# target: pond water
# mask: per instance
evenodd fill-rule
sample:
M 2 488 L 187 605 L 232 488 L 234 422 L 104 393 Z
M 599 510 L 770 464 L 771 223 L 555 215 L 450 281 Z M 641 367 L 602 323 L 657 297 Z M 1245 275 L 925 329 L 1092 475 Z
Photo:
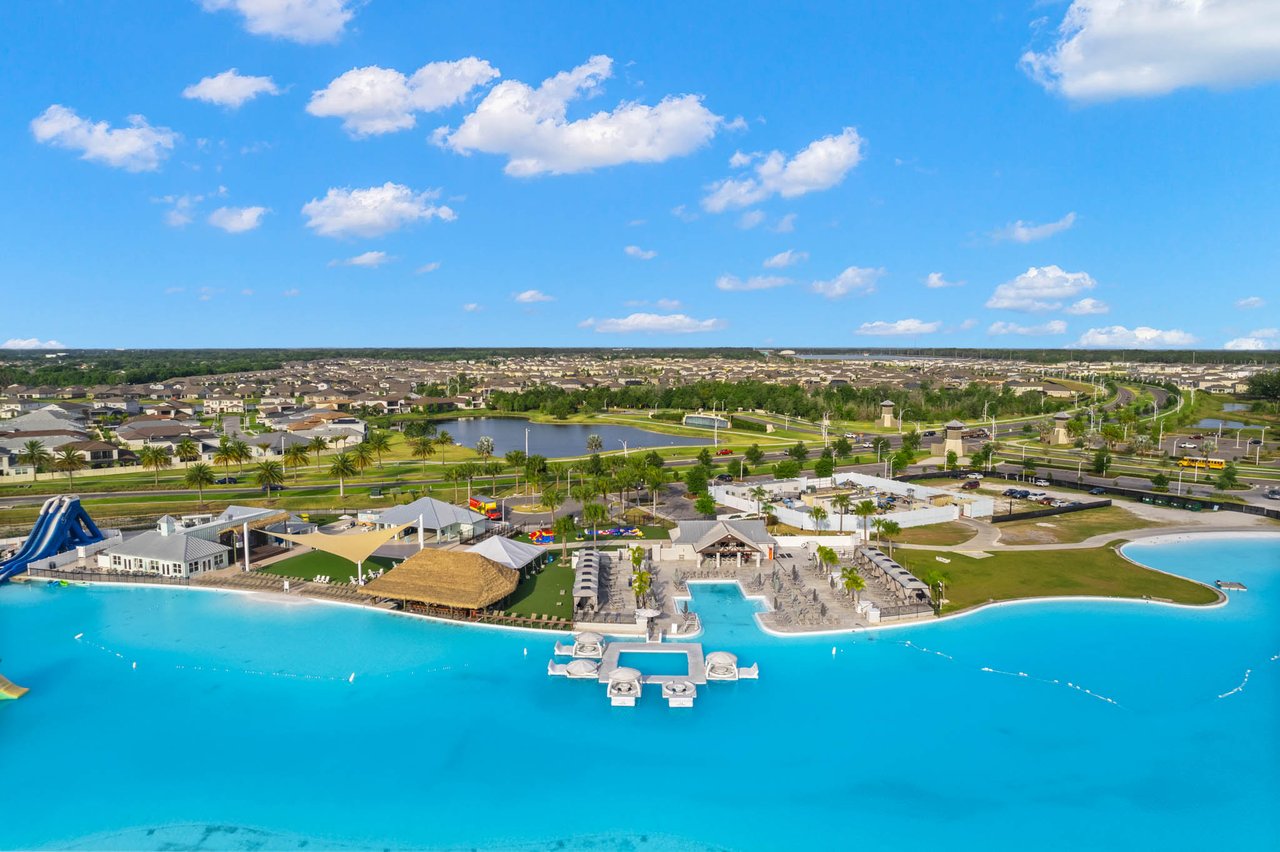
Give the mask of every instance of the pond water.
M 32 690 L 18 701 L 0 701 L 0 751 L 12 783 L 0 830 L 0 849 L 405 849 L 630 850 L 935 848 L 962 850 L 1194 849 L 1273 850 L 1280 831 L 1280 548 L 1273 537 L 1209 538 L 1125 547 L 1126 555 L 1162 569 L 1204 580 L 1238 580 L 1250 587 L 1217 608 L 1174 608 L 1142 602 L 1062 601 L 992 608 L 961 618 L 877 632 L 785 639 L 761 633 L 736 586 L 692 585 L 692 608 L 703 617 L 705 650 L 727 650 L 760 667 L 760 680 L 701 686 L 695 708 L 671 709 L 648 687 L 635 708 L 610 708 L 600 684 L 546 676 L 555 634 L 433 622 L 338 605 L 188 589 L 22 585 L 0 587 L 0 672 Z
M 599 423 L 593 424 L 560 424 L 536 423 L 520 418 L 477 417 L 434 421 L 439 430 L 448 431 L 457 443 L 474 448 L 476 441 L 483 436 L 492 437 L 498 456 L 512 450 L 525 451 L 528 428 L 528 452 L 551 458 L 585 455 L 587 438 L 593 434 L 601 436 L 605 451 L 622 450 L 624 440 L 628 449 L 710 445 L 714 437 L 709 431 L 705 438 L 669 435 L 630 426 Z
M 1234 412 L 1249 411 L 1251 407 L 1248 403 L 1224 403 L 1221 408 L 1225 412 Z
M 1225 430 L 1250 428 L 1248 425 L 1242 422 L 1231 420 L 1225 420 L 1218 418 L 1205 418 L 1194 424 L 1194 428 L 1217 430 L 1220 426 Z

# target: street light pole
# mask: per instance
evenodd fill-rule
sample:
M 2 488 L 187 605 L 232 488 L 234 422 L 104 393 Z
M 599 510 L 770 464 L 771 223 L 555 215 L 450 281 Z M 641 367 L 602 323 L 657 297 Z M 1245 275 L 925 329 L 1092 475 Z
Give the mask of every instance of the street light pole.
M 529 438 L 530 430 L 527 426 L 524 431 L 525 431 L 525 451 L 526 459 L 529 454 Z

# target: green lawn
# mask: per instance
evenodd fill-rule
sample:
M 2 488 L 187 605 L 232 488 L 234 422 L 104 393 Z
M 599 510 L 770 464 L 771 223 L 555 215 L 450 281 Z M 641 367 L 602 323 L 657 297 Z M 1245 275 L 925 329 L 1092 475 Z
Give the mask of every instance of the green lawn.
M 953 552 L 945 554 L 950 564 L 937 561 L 937 552 L 896 550 L 895 559 L 922 578 L 933 570 L 945 571 L 951 578 L 946 587 L 947 604 L 942 611 L 954 612 L 992 601 L 1051 596 L 1095 596 L 1125 598 L 1151 597 L 1187 604 L 1209 604 L 1219 599 L 1215 591 L 1201 584 L 1141 567 L 1121 557 L 1111 545 L 1099 548 L 994 553 L 983 559 L 977 559 Z
M 517 587 L 506 610 L 511 614 L 522 617 L 531 617 L 535 614 L 558 616 L 572 621 L 573 615 L 571 591 L 574 575 L 569 560 L 560 560 L 557 553 L 556 562 L 547 566 L 540 572 L 522 581 Z
M 327 575 L 335 582 L 350 582 L 356 577 L 356 565 L 338 556 L 320 551 L 312 551 L 259 569 L 261 572 L 286 577 L 295 577 L 309 580 L 318 575 Z M 364 563 L 365 569 L 374 568 L 390 568 L 394 563 L 390 559 L 374 556 Z
M 1146 520 L 1119 506 L 1111 506 L 1043 518 L 1009 522 L 996 525 L 1000 532 L 1000 544 L 1019 545 L 1045 543 L 1077 543 L 1096 535 L 1152 527 L 1163 526 L 1160 522 Z
M 960 544 L 972 538 L 976 533 L 972 528 L 962 523 L 954 521 L 906 529 L 893 538 L 896 543 L 944 546 Z

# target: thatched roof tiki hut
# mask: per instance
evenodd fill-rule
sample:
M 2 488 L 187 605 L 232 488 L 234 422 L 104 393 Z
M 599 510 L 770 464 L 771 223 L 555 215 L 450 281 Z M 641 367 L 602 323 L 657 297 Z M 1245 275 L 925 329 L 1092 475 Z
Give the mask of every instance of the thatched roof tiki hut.
M 456 617 L 473 617 L 486 608 L 503 601 L 516 590 L 520 573 L 474 552 L 430 550 L 421 551 L 359 589 L 362 594 L 399 601 L 404 609 Z

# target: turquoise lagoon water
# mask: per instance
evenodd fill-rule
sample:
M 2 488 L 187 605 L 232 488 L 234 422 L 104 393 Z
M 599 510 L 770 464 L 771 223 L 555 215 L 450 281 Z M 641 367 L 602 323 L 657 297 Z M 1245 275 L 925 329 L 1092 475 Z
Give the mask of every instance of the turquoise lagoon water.
M 941 623 L 833 638 L 779 639 L 760 633 L 736 587 L 696 586 L 692 605 L 704 616 L 706 650 L 727 649 L 762 668 L 760 681 L 710 685 L 692 710 L 669 710 L 653 690 L 634 709 L 609 708 L 600 685 L 545 676 L 552 635 L 464 627 L 316 603 L 279 604 L 244 595 L 168 589 L 11 586 L 0 589 L 0 672 L 33 690 L 20 701 L 0 702 L 0 753 L 6 781 L 0 819 L 1 848 L 511 848 L 530 849 L 1035 848 L 1275 849 L 1280 833 L 1280 605 L 1280 537 L 1129 546 L 1127 553 L 1154 566 L 1203 580 L 1236 579 L 1250 586 L 1219 609 L 1185 609 L 1138 603 L 1068 602 L 999 607 Z

